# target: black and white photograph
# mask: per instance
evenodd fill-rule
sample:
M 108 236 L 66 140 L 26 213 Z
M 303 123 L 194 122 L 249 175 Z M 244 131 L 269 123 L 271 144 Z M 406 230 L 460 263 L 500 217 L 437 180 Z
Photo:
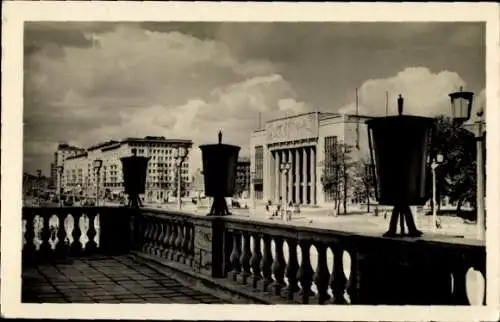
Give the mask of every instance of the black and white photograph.
M 413 5 L 394 7 L 394 16 L 370 3 L 345 11 L 354 17 L 350 20 L 334 7 L 306 11 L 307 4 L 294 4 L 297 9 L 280 11 L 278 3 L 268 6 L 213 4 L 214 16 L 196 11 L 161 3 L 158 8 L 113 4 L 106 10 L 93 6 L 61 4 L 59 13 L 40 6 L 36 14 L 12 3 L 7 8 L 10 30 L 19 29 L 6 40 L 2 67 L 15 58 L 3 77 L 2 98 L 2 307 L 4 316 L 75 317 L 81 312 L 55 313 L 69 306 L 51 306 L 42 315 L 32 304 L 106 304 L 112 318 L 123 308 L 122 317 L 170 317 L 132 304 L 192 304 L 175 311 L 160 305 L 162 312 L 206 320 L 228 311 L 221 319 L 272 318 L 268 309 L 279 308 L 278 319 L 344 320 L 349 315 L 321 312 L 326 309 L 348 310 L 370 306 L 382 320 L 384 310 L 421 308 L 425 313 L 398 316 L 406 322 L 421 318 L 438 321 L 440 308 L 447 320 L 494 320 L 498 310 L 498 263 L 497 215 L 498 191 L 498 107 L 498 6 L 441 4 L 442 8 Z M 86 305 L 84 317 L 102 307 Z M 318 317 L 299 311 L 317 307 Z M 304 9 L 303 22 L 296 14 Z M 367 309 L 365 319 L 374 319 Z

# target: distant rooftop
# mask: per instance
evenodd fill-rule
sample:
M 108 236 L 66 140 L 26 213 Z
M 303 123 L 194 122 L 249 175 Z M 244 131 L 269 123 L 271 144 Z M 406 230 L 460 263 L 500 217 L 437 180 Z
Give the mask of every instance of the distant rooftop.
M 70 145 L 67 143 L 59 143 L 57 149 L 60 150 L 85 150 L 82 148 Z
M 114 140 L 110 140 L 108 141 L 104 141 L 106 142 L 99 143 L 88 148 L 87 150 L 90 151 L 102 148 L 109 146 L 114 145 L 120 142 L 115 140 Z
M 66 160 L 77 159 L 83 157 L 87 157 L 88 155 L 89 154 L 85 151 L 81 151 L 83 152 L 66 158 Z
M 238 163 L 250 163 L 250 158 L 248 157 L 239 157 L 238 159 Z
M 143 138 L 138 138 L 130 137 L 125 139 L 120 142 L 123 143 L 156 143 L 175 144 L 179 144 L 192 145 L 193 141 L 192 140 L 184 139 L 168 139 L 162 136 L 147 136 Z

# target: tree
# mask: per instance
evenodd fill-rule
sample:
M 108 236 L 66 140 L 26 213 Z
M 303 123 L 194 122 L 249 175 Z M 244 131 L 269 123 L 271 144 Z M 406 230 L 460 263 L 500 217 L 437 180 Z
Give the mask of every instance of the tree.
M 465 202 L 469 202 L 475 206 L 476 194 L 476 162 L 475 158 L 476 148 L 474 136 L 468 131 L 454 124 L 450 118 L 439 116 L 436 121 L 436 125 L 432 147 L 432 155 L 439 153 L 444 156 L 443 162 L 436 170 L 436 187 L 439 199 L 443 196 L 448 196 L 452 202 L 457 201 L 457 212 L 460 212 L 461 205 Z M 435 207 L 432 203 L 430 207 Z
M 370 198 L 374 197 L 375 193 L 373 182 L 371 164 L 370 159 L 362 158 L 352 163 L 352 167 L 353 171 L 352 172 L 351 185 L 353 193 L 354 198 L 365 201 L 367 205 L 367 212 L 370 212 Z
M 178 196 L 177 192 L 178 188 L 178 180 L 179 172 L 178 169 L 175 173 L 174 180 L 171 184 L 172 190 L 172 195 L 173 197 L 177 197 Z M 181 176 L 181 189 L 180 194 L 182 197 L 185 193 L 187 189 L 187 183 L 185 179 Z
M 321 180 L 322 180 L 323 188 L 325 192 L 333 194 L 334 208 L 337 214 L 340 210 L 340 205 L 342 202 L 343 208 L 343 214 L 347 213 L 347 201 L 350 184 L 350 179 L 352 175 L 351 171 L 355 163 L 352 159 L 350 155 L 352 151 L 352 146 L 344 143 L 337 144 L 331 151 L 330 154 L 326 159 Z

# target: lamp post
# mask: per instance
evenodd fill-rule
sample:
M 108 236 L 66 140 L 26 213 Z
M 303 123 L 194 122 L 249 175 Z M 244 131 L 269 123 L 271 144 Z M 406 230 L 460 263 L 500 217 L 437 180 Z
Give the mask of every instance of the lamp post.
M 433 204 L 432 223 L 432 228 L 435 233 L 437 229 L 437 208 L 436 177 L 436 169 L 439 165 L 439 164 L 443 162 L 443 157 L 441 154 L 437 154 L 436 158 L 432 161 L 431 165 L 432 173 L 432 200 Z
M 256 171 L 253 171 L 249 174 L 251 174 L 251 191 L 253 191 L 251 198 L 252 198 L 252 208 L 255 209 L 256 207 L 256 202 L 255 189 L 256 175 Z
M 58 178 L 57 183 L 57 195 L 59 206 L 61 206 L 63 205 L 62 198 L 62 192 L 61 194 L 62 186 L 62 176 L 64 169 L 64 165 L 62 164 L 58 166 L 57 167 Z
M 97 159 L 93 161 L 93 168 L 96 175 L 96 206 L 100 205 L 99 204 L 99 196 L 100 178 L 100 170 L 102 166 L 102 163 L 103 161 L 99 159 Z
M 280 166 L 281 171 L 283 175 L 283 187 L 282 192 L 283 190 L 284 198 L 282 199 L 284 202 L 283 209 L 285 216 L 285 221 L 288 221 L 288 194 L 286 190 L 286 184 L 288 181 L 288 173 L 291 168 L 292 164 L 291 162 L 282 162 Z
M 178 210 L 182 209 L 181 188 L 182 178 L 182 174 L 181 172 L 183 163 L 187 156 L 187 149 L 183 146 L 179 146 L 175 151 L 174 149 L 174 154 L 175 164 L 177 168 L 176 173 L 177 171 L 177 206 Z
M 485 178 L 483 165 L 484 161 L 483 148 L 485 133 L 483 126 L 484 124 L 482 108 L 476 115 L 478 119 L 472 123 L 464 124 L 466 121 L 470 120 L 474 93 L 465 91 L 460 86 L 460 90 L 449 94 L 451 100 L 452 116 L 455 124 L 473 133 L 476 140 L 476 174 L 477 178 L 476 187 L 477 228 L 477 238 L 484 241 L 485 233 L 485 215 L 484 180 Z
M 38 169 L 37 172 L 37 200 L 38 206 L 41 206 L 41 201 L 42 183 L 42 171 Z

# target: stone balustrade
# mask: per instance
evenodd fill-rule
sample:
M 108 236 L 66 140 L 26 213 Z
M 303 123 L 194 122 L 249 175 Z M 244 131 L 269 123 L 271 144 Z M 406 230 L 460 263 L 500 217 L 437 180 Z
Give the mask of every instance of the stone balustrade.
M 104 253 L 109 255 L 129 252 L 129 217 L 127 212 L 120 208 L 98 207 L 49 207 L 45 208 L 35 207 L 23 207 L 22 213 L 23 249 L 23 264 L 37 263 L 71 257 Z
M 159 210 L 104 207 L 80 208 L 65 207 L 61 208 L 23 208 L 23 264 L 84 255 L 129 253 L 224 288 L 241 297 L 252 298 L 258 303 L 401 305 L 468 305 L 471 296 L 466 279 L 469 270 L 475 270 L 485 278 L 485 247 L 480 242 L 454 239 L 436 241 L 423 239 L 387 238 L 367 234 L 363 235 L 325 229 L 293 226 L 281 223 L 256 221 L 238 217 L 208 217 L 185 213 Z

